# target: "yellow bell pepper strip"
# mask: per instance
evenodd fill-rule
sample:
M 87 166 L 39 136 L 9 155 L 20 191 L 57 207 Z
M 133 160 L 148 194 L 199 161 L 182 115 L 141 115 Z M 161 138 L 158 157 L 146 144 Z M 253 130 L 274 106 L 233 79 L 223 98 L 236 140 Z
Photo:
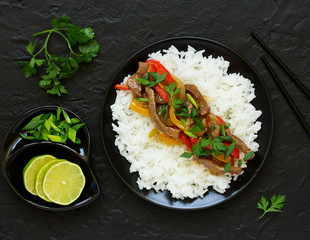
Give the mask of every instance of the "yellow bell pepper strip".
M 159 129 L 155 128 L 151 130 L 148 136 L 150 138 L 151 138 L 157 134 L 158 134 L 158 130 Z
M 132 100 L 132 102 L 130 104 L 130 108 L 134 111 L 145 116 L 150 117 L 151 117 L 151 115 L 148 109 L 145 104 L 141 103 L 143 102 L 137 102 L 139 101 Z
M 183 131 L 187 131 L 191 128 L 188 126 L 184 126 L 181 122 L 181 121 L 177 119 L 176 114 L 175 116 L 174 108 L 170 106 L 169 109 L 169 115 L 171 120 L 177 127 Z
M 158 129 L 156 128 L 155 128 L 151 130 L 148 136 L 150 138 L 156 135 L 158 135 L 160 139 L 164 141 L 167 145 L 179 145 L 183 143 L 177 139 L 172 138 L 167 135 L 163 133 L 160 133 Z
M 218 157 L 216 154 L 213 154 L 213 157 L 218 160 L 222 162 L 227 163 L 231 161 L 231 156 L 229 156 L 225 158 L 225 155 L 224 154 L 220 154 Z
M 158 135 L 160 138 L 161 139 L 168 145 L 179 145 L 183 143 L 181 142 L 177 139 L 172 138 L 165 134 L 163 134 L 159 133 Z

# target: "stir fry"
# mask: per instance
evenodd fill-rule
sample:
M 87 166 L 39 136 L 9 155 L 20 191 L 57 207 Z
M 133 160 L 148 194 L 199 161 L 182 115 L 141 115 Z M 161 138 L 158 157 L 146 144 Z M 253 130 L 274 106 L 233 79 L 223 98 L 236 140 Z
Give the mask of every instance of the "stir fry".
M 242 174 L 242 161 L 247 161 L 253 158 L 254 154 L 248 146 L 239 138 L 231 132 L 229 123 L 224 121 L 221 117 L 213 114 L 204 97 L 196 86 L 192 84 L 183 84 L 181 80 L 171 74 L 159 61 L 151 59 L 144 62 L 139 62 L 138 70 L 132 75 L 128 79 L 126 84 L 118 84 L 114 87 L 119 90 L 130 90 L 133 95 L 133 99 L 130 105 L 131 110 L 150 118 L 155 122 L 156 126 L 149 134 L 149 138 L 157 135 L 168 145 L 186 144 L 188 151 L 181 154 L 181 157 L 190 158 L 208 168 L 211 173 L 218 176 L 228 172 L 232 174 Z

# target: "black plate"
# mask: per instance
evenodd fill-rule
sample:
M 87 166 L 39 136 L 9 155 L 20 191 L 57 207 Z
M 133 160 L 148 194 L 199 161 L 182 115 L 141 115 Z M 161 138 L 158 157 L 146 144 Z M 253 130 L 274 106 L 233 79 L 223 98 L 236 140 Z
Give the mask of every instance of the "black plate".
M 34 117 L 43 113 L 47 113 L 52 112 L 56 114 L 58 106 L 42 106 L 25 112 L 20 118 L 19 117 L 9 130 L 3 142 L 1 151 L 2 153 L 2 171 L 5 178 L 10 186 L 16 193 L 20 197 L 25 201 L 41 209 L 52 211 L 61 211 L 75 209 L 86 205 L 97 199 L 100 193 L 100 188 L 91 169 L 89 161 L 90 151 L 90 135 L 87 126 L 83 126 L 78 133 L 77 137 L 80 138 L 82 143 L 78 145 L 68 141 L 66 145 L 59 143 L 45 141 L 35 142 L 21 138 L 19 135 L 20 130 Z M 85 186 L 79 198 L 71 204 L 66 206 L 59 205 L 47 202 L 38 197 L 31 194 L 24 188 L 22 173 L 24 167 L 32 157 L 45 154 L 50 154 L 60 159 L 66 159 L 79 165 L 82 169 L 86 179 Z M 63 108 L 72 119 L 74 117 L 79 119 L 83 122 L 76 114 L 67 109 Z
M 224 202 L 239 194 L 254 178 L 262 166 L 265 160 L 270 147 L 273 131 L 273 119 L 272 108 L 269 96 L 265 86 L 256 70 L 241 56 L 226 46 L 211 40 L 193 37 L 182 37 L 178 38 L 172 38 L 157 42 L 144 48 L 136 53 L 125 62 L 118 71 L 113 78 L 106 93 L 102 109 L 101 118 L 101 130 L 103 145 L 109 160 L 115 171 L 125 184 L 139 196 L 146 200 L 158 205 L 169 208 L 186 210 L 208 208 Z M 230 62 L 229 73 L 239 73 L 251 80 L 255 87 L 256 98 L 251 102 L 255 107 L 263 112 L 259 119 L 262 123 L 262 129 L 259 131 L 257 141 L 260 145 L 259 151 L 256 153 L 255 158 L 249 161 L 244 173 L 239 177 L 237 181 L 232 181 L 231 186 L 224 194 L 220 194 L 211 189 L 201 198 L 179 200 L 172 198 L 171 194 L 167 191 L 157 193 L 152 190 L 140 190 L 136 182 L 138 174 L 129 172 L 130 163 L 119 153 L 118 148 L 114 145 L 115 139 L 115 133 L 112 129 L 111 125 L 113 121 L 110 106 L 115 102 L 116 94 L 114 85 L 123 81 L 123 78 L 136 72 L 138 61 L 144 61 L 148 58 L 148 54 L 154 52 L 170 47 L 172 45 L 181 50 L 187 51 L 188 44 L 198 50 L 205 50 L 204 56 L 212 55 L 214 57 L 221 56 L 226 60 Z

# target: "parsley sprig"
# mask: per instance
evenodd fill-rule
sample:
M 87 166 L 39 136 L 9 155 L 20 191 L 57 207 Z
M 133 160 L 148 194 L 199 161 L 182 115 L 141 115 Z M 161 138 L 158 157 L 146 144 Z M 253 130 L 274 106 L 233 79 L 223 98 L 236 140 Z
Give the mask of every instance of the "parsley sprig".
M 269 202 L 263 195 L 257 204 L 257 208 L 262 210 L 264 211 L 262 215 L 258 218 L 260 219 L 268 212 L 281 212 L 281 210 L 283 207 L 285 203 L 285 200 L 286 196 L 284 195 L 273 195 L 270 200 L 270 207 L 267 206 L 269 206 Z
M 35 52 L 37 45 L 37 40 L 28 44 L 27 49 L 32 58 L 28 61 L 19 61 L 18 63 L 23 67 L 22 70 L 26 78 L 37 74 L 37 68 L 45 65 L 46 74 L 42 76 L 39 85 L 41 88 L 45 89 L 47 93 L 61 96 L 61 94 L 67 94 L 66 88 L 62 82 L 63 79 L 72 77 L 79 68 L 79 64 L 83 62 L 91 62 L 94 57 L 96 57 L 99 51 L 100 47 L 95 38 L 95 34 L 92 28 L 83 28 L 69 23 L 70 19 L 67 15 L 63 14 L 61 18 L 56 18 L 52 20 L 52 29 L 39 32 L 33 35 L 35 37 L 43 34 L 47 34 L 45 41 L 41 49 Z M 70 52 L 64 56 L 56 56 L 51 54 L 48 49 L 48 44 L 52 34 L 57 34 L 64 39 Z M 45 58 L 39 57 L 41 53 L 44 53 Z M 74 50 L 75 46 L 79 51 Z

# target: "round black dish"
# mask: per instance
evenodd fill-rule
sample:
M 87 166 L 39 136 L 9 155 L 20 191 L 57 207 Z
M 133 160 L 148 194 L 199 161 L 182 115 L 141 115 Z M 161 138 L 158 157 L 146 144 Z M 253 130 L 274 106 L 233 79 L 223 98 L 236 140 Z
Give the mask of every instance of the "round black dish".
M 25 201 L 41 209 L 53 211 L 63 211 L 78 208 L 86 205 L 98 198 L 100 193 L 100 189 L 98 184 L 91 169 L 89 161 L 90 151 L 90 135 L 86 125 L 78 131 L 78 136 L 81 140 L 82 143 L 78 145 L 68 141 L 67 145 L 47 141 L 35 142 L 21 138 L 19 132 L 32 118 L 40 114 L 51 112 L 56 113 L 58 106 L 42 106 L 31 110 L 22 115 L 12 126 L 7 133 L 2 145 L 2 171 L 5 178 L 13 190 Z M 63 206 L 47 202 L 38 197 L 31 194 L 24 187 L 22 174 L 24 166 L 32 157 L 45 154 L 50 154 L 60 159 L 66 159 L 79 165 L 82 169 L 86 179 L 86 183 L 82 193 L 76 201 L 67 206 Z M 74 117 L 79 119 L 83 122 L 76 114 L 67 109 L 63 108 L 68 113 L 70 118 Z
M 105 151 L 112 166 L 118 175 L 127 186 L 139 196 L 144 199 L 160 206 L 176 209 L 191 210 L 211 207 L 227 201 L 242 191 L 254 178 L 262 166 L 267 156 L 271 143 L 273 132 L 273 117 L 272 108 L 268 92 L 264 84 L 256 70 L 242 57 L 236 52 L 224 45 L 214 41 L 202 38 L 192 37 L 180 37 L 163 40 L 150 45 L 140 50 L 131 57 L 122 65 L 113 78 L 106 93 L 102 108 L 101 119 L 101 131 L 103 144 Z M 232 181 L 230 188 L 223 194 L 221 194 L 211 189 L 202 198 L 178 200 L 173 198 L 168 191 L 160 192 L 156 192 L 152 190 L 140 190 L 136 182 L 138 174 L 129 172 L 130 163 L 124 157 L 120 155 L 118 148 L 114 145 L 115 139 L 115 133 L 112 129 L 111 123 L 113 123 L 110 106 L 115 102 L 116 94 L 114 87 L 115 84 L 122 82 L 125 77 L 136 72 L 139 61 L 145 61 L 150 53 L 169 48 L 172 44 L 180 50 L 186 51 L 189 45 L 193 47 L 197 50 L 205 50 L 204 56 L 212 55 L 214 57 L 222 56 L 226 60 L 230 62 L 229 73 L 239 73 L 254 82 L 256 98 L 251 102 L 255 107 L 263 112 L 259 119 L 262 123 L 262 128 L 259 132 L 256 140 L 260 146 L 259 151 L 256 153 L 255 158 L 249 161 L 244 173 L 236 181 Z

